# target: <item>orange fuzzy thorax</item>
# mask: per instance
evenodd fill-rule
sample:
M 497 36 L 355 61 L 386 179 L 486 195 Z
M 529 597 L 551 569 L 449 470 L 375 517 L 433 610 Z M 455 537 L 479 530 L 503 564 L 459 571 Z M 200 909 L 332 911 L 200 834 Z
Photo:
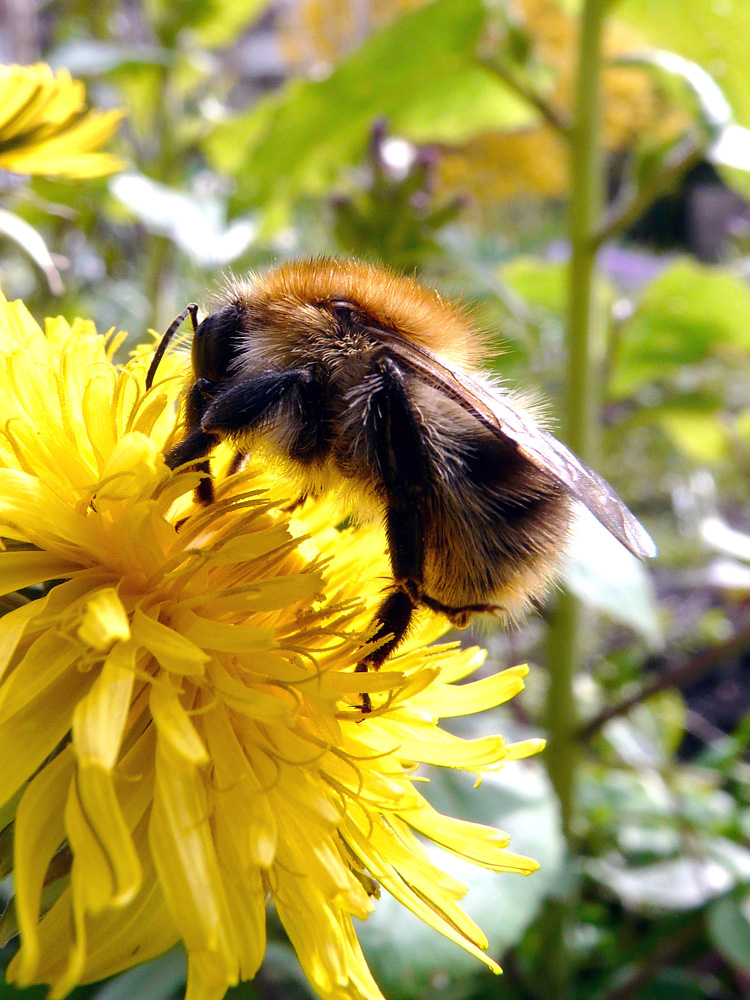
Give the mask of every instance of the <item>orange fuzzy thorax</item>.
M 336 300 L 349 301 L 378 324 L 398 332 L 434 353 L 461 367 L 474 364 L 485 352 L 486 346 L 467 309 L 460 304 L 443 298 L 436 290 L 424 287 L 415 280 L 359 261 L 313 258 L 284 263 L 264 275 L 251 275 L 249 280 L 232 280 L 225 291 L 226 298 L 237 300 L 250 299 L 260 308 L 276 314 L 280 320 L 285 313 L 299 315 L 300 310 L 315 308 L 321 303 Z

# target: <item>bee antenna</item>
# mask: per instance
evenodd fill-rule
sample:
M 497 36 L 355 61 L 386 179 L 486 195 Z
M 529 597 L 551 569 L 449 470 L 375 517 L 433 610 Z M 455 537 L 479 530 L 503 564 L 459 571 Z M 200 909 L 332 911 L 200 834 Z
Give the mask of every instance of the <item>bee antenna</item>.
M 153 357 L 146 377 L 145 384 L 147 392 L 151 388 L 156 371 L 169 343 L 174 335 L 189 314 L 190 315 L 194 333 L 197 329 L 197 316 L 198 306 L 194 303 L 190 303 L 180 315 L 175 318 L 163 336 Z

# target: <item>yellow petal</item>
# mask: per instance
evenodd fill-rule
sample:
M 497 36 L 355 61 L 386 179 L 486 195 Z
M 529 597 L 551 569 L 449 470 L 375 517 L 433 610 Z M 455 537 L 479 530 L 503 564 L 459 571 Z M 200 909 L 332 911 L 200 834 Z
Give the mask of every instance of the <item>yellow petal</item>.
M 540 867 L 536 861 L 504 850 L 510 841 L 509 835 L 491 827 L 442 815 L 427 805 L 424 809 L 402 814 L 404 820 L 415 829 L 445 849 L 471 862 L 496 871 L 516 871 L 526 875 Z
M 66 577 L 81 567 L 48 552 L 26 551 L 0 551 L 0 595 L 10 593 L 47 580 Z
M 505 759 L 507 761 L 512 761 L 522 759 L 536 754 L 542 751 L 546 744 L 546 740 L 539 738 L 533 738 L 528 740 L 518 741 L 507 745 Z
M 413 719 L 408 723 L 396 717 L 396 713 L 392 713 L 389 717 L 379 720 L 378 727 L 398 744 L 400 757 L 409 760 L 418 760 L 423 763 L 459 768 L 480 768 L 499 763 L 506 758 L 506 743 L 502 737 L 486 737 L 473 740 L 463 740 L 431 725 L 429 739 L 419 738 L 420 728 Z
M 237 624 L 226 624 L 198 616 L 193 611 L 178 609 L 171 617 L 172 626 L 184 637 L 206 648 L 226 652 L 242 652 L 263 651 L 273 648 L 277 645 L 273 629 Z
M 106 650 L 116 641 L 130 639 L 130 627 L 127 615 L 115 588 L 106 588 L 95 593 L 87 602 L 82 623 L 78 629 L 78 637 L 85 643 L 100 651 Z
M 15 847 L 15 902 L 21 936 L 21 947 L 14 961 L 14 979 L 20 986 L 28 985 L 34 980 L 41 952 L 37 929 L 43 885 L 49 863 L 63 841 L 65 834 L 63 819 L 65 803 L 74 767 L 74 759 L 71 747 L 66 747 L 31 781 L 22 798 L 16 818 Z
M 169 950 L 179 939 L 179 932 L 164 904 L 154 867 L 151 863 L 144 873 L 141 888 L 133 902 L 126 907 L 102 913 L 93 921 L 88 922 L 86 943 L 87 951 L 86 960 L 81 972 L 81 979 L 88 981 L 102 979 L 132 966 L 149 960 Z M 39 925 L 40 960 L 36 978 L 49 982 L 59 978 L 66 969 L 68 950 L 73 944 L 72 905 L 71 891 L 67 889 Z M 148 857 L 147 825 L 144 821 L 133 835 L 138 856 Z M 8 970 L 8 978 L 13 978 L 17 972 L 15 958 Z
M 491 709 L 511 699 L 524 688 L 523 678 L 528 672 L 528 666 L 511 668 L 470 683 L 459 685 L 446 685 L 436 684 L 424 692 L 413 696 L 410 703 L 412 707 L 424 708 L 439 718 L 457 717 Z
M 111 772 L 118 758 L 123 733 L 131 702 L 134 681 L 135 647 L 133 643 L 120 643 L 109 653 L 101 672 L 88 693 L 77 705 L 73 718 L 73 736 L 78 760 L 83 764 L 95 764 Z
M 229 910 L 217 859 L 209 819 L 210 814 L 204 784 L 199 772 L 160 738 L 156 759 L 156 789 L 149 830 L 149 842 L 167 905 L 190 954 L 209 954 L 225 972 L 226 980 L 236 977 L 236 957 L 231 940 L 233 920 Z
M 0 743 L 0 802 L 5 801 L 42 762 L 70 729 L 72 714 L 76 704 L 92 684 L 93 678 L 72 666 L 80 654 L 74 645 L 52 632 L 46 632 L 35 641 L 0 690 L 0 725 L 2 732 Z
M 227 843 L 231 843 L 243 871 L 248 871 L 252 865 L 270 867 L 275 858 L 277 839 L 277 827 L 275 815 L 266 792 L 252 767 L 232 725 L 225 707 L 219 703 L 214 711 L 206 714 L 203 721 L 208 749 L 215 768 L 216 796 L 216 809 L 226 817 L 225 824 Z
M 186 639 L 169 627 L 143 613 L 140 609 L 136 607 L 131 624 L 133 639 L 150 651 L 160 665 L 172 673 L 186 675 L 198 675 L 204 672 L 205 664 L 210 661 L 210 656 L 194 643 Z
M 165 476 L 167 471 L 162 458 L 152 441 L 143 434 L 133 432 L 123 436 L 116 444 L 108 457 L 101 474 L 101 480 L 97 487 L 97 504 L 103 499 L 110 500 L 122 500 L 136 496 L 146 489 L 154 489 Z
M 178 692 L 167 679 L 152 685 L 150 700 L 151 710 L 161 743 L 168 743 L 183 760 L 194 765 L 208 764 L 210 759 L 203 743 L 187 713 L 180 703 Z

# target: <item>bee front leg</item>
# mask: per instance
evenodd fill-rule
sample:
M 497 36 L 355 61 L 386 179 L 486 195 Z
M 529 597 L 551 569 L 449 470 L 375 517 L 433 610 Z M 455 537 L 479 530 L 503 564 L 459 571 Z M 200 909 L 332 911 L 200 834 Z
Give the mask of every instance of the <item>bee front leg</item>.
M 216 447 L 220 439 L 217 434 L 205 431 L 201 425 L 202 418 L 212 400 L 216 388 L 215 384 L 205 379 L 197 379 L 186 396 L 185 413 L 187 433 L 183 440 L 169 451 L 165 457 L 166 464 L 172 469 L 194 461 L 196 470 L 204 474 L 195 492 L 196 500 L 204 506 L 213 502 L 214 494 L 209 461 L 195 461 L 207 455 Z

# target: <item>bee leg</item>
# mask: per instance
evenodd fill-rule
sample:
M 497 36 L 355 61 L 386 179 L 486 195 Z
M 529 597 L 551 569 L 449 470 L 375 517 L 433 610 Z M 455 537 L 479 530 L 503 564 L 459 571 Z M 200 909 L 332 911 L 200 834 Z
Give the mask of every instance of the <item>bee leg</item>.
M 379 376 L 368 401 L 368 419 L 364 428 L 372 444 L 380 480 L 384 488 L 387 507 L 386 530 L 391 563 L 396 589 L 383 601 L 374 619 L 378 626 L 373 639 L 392 636 L 357 666 L 358 671 L 379 667 L 398 646 L 407 634 L 413 615 L 421 600 L 424 557 L 424 497 L 429 487 L 430 467 L 418 416 L 409 397 L 403 373 L 391 359 L 380 359 L 373 374 Z M 366 713 L 371 710 L 370 697 L 362 693 L 362 710 Z
M 462 629 L 467 627 L 472 617 L 476 614 L 497 612 L 503 609 L 497 605 L 485 604 L 470 605 L 459 607 L 447 606 L 424 594 L 420 594 L 420 599 L 422 604 L 431 609 L 445 615 L 455 627 Z
M 284 431 L 283 447 L 292 460 L 303 463 L 314 461 L 330 448 L 330 430 L 324 407 L 323 390 L 311 369 L 292 369 L 287 371 L 270 371 L 231 384 L 216 394 L 202 416 L 201 425 L 204 431 L 218 435 L 219 439 L 236 437 L 264 426 L 276 425 Z
M 186 424 L 188 432 L 181 442 L 171 449 L 165 457 L 166 464 L 173 469 L 209 454 L 219 442 L 220 438 L 215 433 L 207 432 L 201 427 L 201 420 L 213 397 L 216 384 L 204 379 L 197 379 L 187 395 L 185 410 Z M 196 500 L 204 506 L 214 502 L 214 493 L 209 460 L 195 462 L 194 468 L 205 475 L 201 479 L 195 493 Z
M 389 635 L 391 636 L 356 666 L 355 672 L 365 672 L 371 669 L 378 669 L 402 640 L 407 633 L 416 605 L 408 591 L 399 588 L 387 596 L 380 606 L 374 617 L 374 622 L 378 622 L 378 627 L 372 639 L 374 642 Z M 370 695 L 366 692 L 361 693 L 362 703 L 361 707 L 364 714 L 369 714 L 372 709 Z

